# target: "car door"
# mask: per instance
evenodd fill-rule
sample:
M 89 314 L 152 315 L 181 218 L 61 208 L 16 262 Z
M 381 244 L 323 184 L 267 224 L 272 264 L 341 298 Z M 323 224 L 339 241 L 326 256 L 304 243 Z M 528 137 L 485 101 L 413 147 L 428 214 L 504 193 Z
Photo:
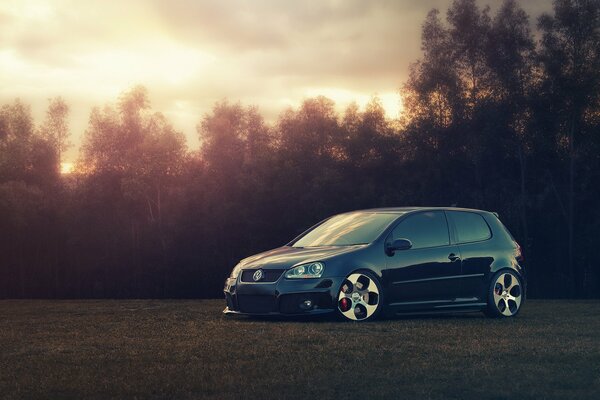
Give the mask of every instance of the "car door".
M 424 211 L 409 215 L 402 219 L 386 239 L 386 244 L 398 239 L 409 239 L 412 243 L 412 248 L 405 250 L 398 250 L 388 255 L 385 274 L 389 285 L 388 296 L 388 302 L 391 306 L 411 308 L 425 308 L 451 302 L 459 295 L 459 287 L 457 278 L 461 276 L 461 268 L 460 255 L 458 246 L 450 244 L 448 224 L 444 211 Z
M 462 261 L 462 274 L 460 280 L 460 297 L 466 300 L 479 301 L 486 302 L 488 281 L 487 280 L 489 276 L 494 258 L 492 257 L 493 251 L 491 245 L 492 232 L 484 217 L 477 213 L 466 211 L 446 211 L 446 213 L 450 228 L 453 233 L 454 241 L 460 249 Z

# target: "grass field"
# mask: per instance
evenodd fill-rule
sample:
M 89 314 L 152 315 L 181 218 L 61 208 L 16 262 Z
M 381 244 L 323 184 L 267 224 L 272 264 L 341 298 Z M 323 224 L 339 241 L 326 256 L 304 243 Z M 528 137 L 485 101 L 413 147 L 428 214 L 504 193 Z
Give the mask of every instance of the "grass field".
M 306 321 L 256 320 L 221 315 L 224 301 L 169 301 L 147 300 L 109 301 L 0 301 L 0 399 L 206 398 L 223 399 L 243 398 L 348 399 L 368 398 L 545 399 L 600 399 L 600 302 L 574 301 L 529 301 L 517 318 L 510 320 L 491 320 L 477 314 L 410 317 L 362 324 L 318 320 Z

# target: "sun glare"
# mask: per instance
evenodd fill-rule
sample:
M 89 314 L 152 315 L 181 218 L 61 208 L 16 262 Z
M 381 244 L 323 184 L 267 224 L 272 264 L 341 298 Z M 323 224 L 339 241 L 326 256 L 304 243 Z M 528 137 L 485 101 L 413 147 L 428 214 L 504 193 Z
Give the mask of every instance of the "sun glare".
M 89 71 L 92 76 L 104 77 L 103 81 L 115 82 L 116 79 L 121 86 L 137 81 L 148 82 L 160 81 L 175 85 L 182 84 L 199 73 L 203 67 L 215 61 L 215 57 L 211 54 L 166 41 L 154 40 L 145 43 L 140 43 L 130 48 L 122 48 L 99 50 L 78 56 L 77 60 L 83 70 Z
M 63 175 L 70 174 L 74 172 L 74 164 L 70 162 L 62 162 L 60 168 L 60 173 Z
M 52 6 L 43 1 L 35 1 L 21 2 L 13 1 L 15 2 L 10 2 L 0 5 L 0 11 L 6 15 L 39 22 L 40 21 L 47 20 L 53 17 L 55 13 Z

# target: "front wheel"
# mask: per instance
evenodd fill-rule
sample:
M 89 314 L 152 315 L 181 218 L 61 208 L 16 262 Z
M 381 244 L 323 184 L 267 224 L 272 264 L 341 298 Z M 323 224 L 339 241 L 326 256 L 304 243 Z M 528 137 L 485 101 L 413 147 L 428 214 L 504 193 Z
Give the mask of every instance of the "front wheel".
M 504 270 L 495 274 L 492 278 L 488 296 L 488 306 L 486 310 L 486 315 L 493 317 L 513 317 L 519 312 L 522 304 L 524 293 L 521 281 L 517 274 L 509 270 Z
M 381 287 L 376 277 L 369 273 L 365 272 L 357 272 L 349 275 L 344 281 L 341 286 L 338 297 L 338 313 L 345 319 L 355 321 L 362 321 L 374 319 L 378 316 L 382 307 L 382 294 Z

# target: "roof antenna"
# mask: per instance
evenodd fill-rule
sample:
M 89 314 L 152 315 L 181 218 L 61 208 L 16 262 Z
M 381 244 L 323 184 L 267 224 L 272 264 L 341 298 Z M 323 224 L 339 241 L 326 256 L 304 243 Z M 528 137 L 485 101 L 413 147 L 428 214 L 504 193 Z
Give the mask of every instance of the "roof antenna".
M 452 202 L 451 207 L 457 207 L 458 206 L 457 203 L 453 203 Z

